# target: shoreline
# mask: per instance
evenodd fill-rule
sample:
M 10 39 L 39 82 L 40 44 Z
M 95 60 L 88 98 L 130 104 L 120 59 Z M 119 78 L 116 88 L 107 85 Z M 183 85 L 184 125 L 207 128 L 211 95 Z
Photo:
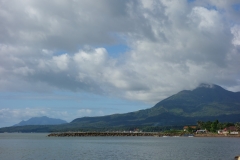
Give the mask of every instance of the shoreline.
M 209 133 L 207 134 L 196 134 L 193 136 L 198 137 L 234 137 L 232 138 L 236 137 L 234 138 L 240 138 L 240 134 L 233 135 L 229 134 L 226 135 L 222 134 L 217 134 Z

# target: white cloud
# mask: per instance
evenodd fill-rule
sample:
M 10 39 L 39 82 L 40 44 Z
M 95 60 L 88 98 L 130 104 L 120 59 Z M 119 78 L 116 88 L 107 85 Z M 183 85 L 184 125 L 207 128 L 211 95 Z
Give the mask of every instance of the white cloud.
M 240 26 L 239 25 L 235 25 L 235 26 L 231 28 L 231 33 L 232 33 L 234 37 L 232 41 L 232 42 L 235 46 L 239 46 L 240 44 Z
M 79 117 L 83 117 L 88 116 L 92 114 L 92 110 L 88 109 L 81 109 L 77 111 L 79 115 Z
M 133 100 L 139 100 L 153 104 L 166 97 L 183 89 L 190 89 L 202 82 L 216 83 L 231 88 L 239 88 L 240 84 L 239 69 L 239 43 L 239 18 L 235 17 L 235 12 L 231 7 L 236 1 L 203 1 L 197 0 L 191 4 L 186 1 L 174 0 L 170 1 L 164 0 L 138 1 L 119 1 L 101 0 L 94 2 L 85 0 L 81 1 L 29 1 L 25 0 L 19 1 L 1 1 L 0 16 L 0 91 L 45 91 L 66 90 L 110 95 Z M 123 43 L 130 47 L 127 52 L 116 58 L 112 58 L 104 47 L 95 47 L 109 45 Z
M 19 74 L 25 76 L 27 76 L 29 74 L 33 74 L 34 72 L 34 70 L 29 68 L 26 66 L 24 67 L 20 67 L 13 70 L 13 71 L 15 74 Z
M 57 67 L 60 71 L 64 71 L 68 69 L 68 65 L 69 59 L 67 54 L 65 54 L 58 56 L 54 56 L 53 58 L 53 62 Z
M 209 10 L 203 7 L 194 7 L 192 10 L 191 15 L 190 13 L 189 17 L 197 26 L 200 30 L 210 30 L 212 31 L 217 30 L 222 28 L 222 23 L 221 25 L 220 17 L 217 11 L 215 10 Z

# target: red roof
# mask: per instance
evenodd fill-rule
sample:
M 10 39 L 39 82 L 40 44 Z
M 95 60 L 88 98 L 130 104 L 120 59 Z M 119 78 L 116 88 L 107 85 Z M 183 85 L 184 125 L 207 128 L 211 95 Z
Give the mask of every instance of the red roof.
M 236 131 L 238 129 L 234 126 L 232 126 L 225 128 L 224 131 Z
M 189 127 L 189 128 L 196 129 L 197 127 L 198 126 L 185 126 L 182 128 L 187 129 Z

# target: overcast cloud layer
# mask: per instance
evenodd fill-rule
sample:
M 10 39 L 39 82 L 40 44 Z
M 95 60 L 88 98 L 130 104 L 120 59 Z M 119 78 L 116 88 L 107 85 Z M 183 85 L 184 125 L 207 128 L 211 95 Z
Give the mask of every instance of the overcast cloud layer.
M 54 0 L 50 1 L 42 0 L 13 0 L 9 1 L 0 0 L 0 92 L 51 92 L 60 90 L 69 92 L 87 92 L 107 96 L 109 95 L 132 100 L 137 100 L 153 104 L 183 89 L 192 89 L 202 82 L 219 84 L 233 91 L 240 91 L 240 4 L 238 0 L 197 0 L 193 1 L 175 0 L 101 0 L 95 1 L 83 0 L 79 1 L 73 0 Z M 122 45 L 129 49 L 124 53 L 113 55 L 103 46 L 113 46 Z M 5 107 L 5 113 L 10 113 Z

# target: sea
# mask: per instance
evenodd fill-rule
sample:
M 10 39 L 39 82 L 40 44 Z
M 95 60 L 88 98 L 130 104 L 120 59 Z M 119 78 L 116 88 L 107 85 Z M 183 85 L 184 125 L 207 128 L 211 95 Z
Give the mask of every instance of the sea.
M 240 138 L 218 137 L 150 137 L 47 137 L 48 133 L 0 133 L 0 160 L 177 160 L 234 160 L 234 156 L 240 155 Z

